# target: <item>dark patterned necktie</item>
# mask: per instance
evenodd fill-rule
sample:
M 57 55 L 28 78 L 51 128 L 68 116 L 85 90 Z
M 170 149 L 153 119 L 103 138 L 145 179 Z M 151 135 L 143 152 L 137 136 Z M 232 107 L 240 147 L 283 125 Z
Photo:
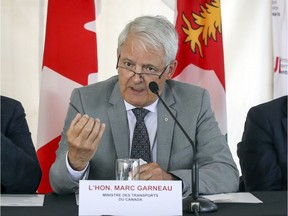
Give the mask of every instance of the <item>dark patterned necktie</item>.
M 147 162 L 151 162 L 151 158 L 150 143 L 147 129 L 144 120 L 145 117 L 149 111 L 145 109 L 141 108 L 136 108 L 132 110 L 136 118 L 136 123 L 133 136 L 131 154 L 131 158 L 141 158 Z

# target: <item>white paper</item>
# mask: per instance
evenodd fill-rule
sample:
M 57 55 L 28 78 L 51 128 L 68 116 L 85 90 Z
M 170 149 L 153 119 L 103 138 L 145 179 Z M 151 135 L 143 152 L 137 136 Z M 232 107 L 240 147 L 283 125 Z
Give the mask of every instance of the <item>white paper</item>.
M 202 196 L 216 203 L 262 203 L 262 201 L 260 200 L 252 194 L 248 192 L 240 192 L 238 193 L 230 193 L 220 194 L 208 195 Z
M 44 195 L 42 194 L 16 194 L 1 194 L 0 199 L 0 206 L 43 206 L 44 200 Z
M 85 180 L 81 180 L 79 190 L 79 216 L 83 215 L 87 216 L 94 215 L 130 215 L 136 216 L 169 215 L 182 215 L 182 186 L 181 181 L 107 181 Z

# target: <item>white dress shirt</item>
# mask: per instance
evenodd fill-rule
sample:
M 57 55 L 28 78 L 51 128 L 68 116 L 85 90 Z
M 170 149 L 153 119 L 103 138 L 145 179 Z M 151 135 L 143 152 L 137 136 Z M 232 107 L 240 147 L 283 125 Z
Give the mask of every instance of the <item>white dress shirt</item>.
M 157 131 L 157 108 L 158 98 L 155 102 L 148 106 L 144 107 L 142 107 L 150 111 L 147 115 L 146 115 L 144 120 L 148 131 L 151 149 L 151 158 L 153 162 L 156 162 L 157 148 L 157 141 L 156 137 Z M 132 109 L 137 108 L 136 107 L 128 103 L 124 100 L 125 106 L 126 108 L 129 127 L 130 139 L 130 151 L 129 156 L 131 152 L 133 134 L 136 123 L 136 118 L 132 110 Z M 89 166 L 89 162 L 83 171 L 77 171 L 73 169 L 70 165 L 68 161 L 68 153 L 67 151 L 66 158 L 66 166 L 72 180 L 77 182 L 82 179 L 87 179 L 88 177 L 88 172 L 86 172 Z

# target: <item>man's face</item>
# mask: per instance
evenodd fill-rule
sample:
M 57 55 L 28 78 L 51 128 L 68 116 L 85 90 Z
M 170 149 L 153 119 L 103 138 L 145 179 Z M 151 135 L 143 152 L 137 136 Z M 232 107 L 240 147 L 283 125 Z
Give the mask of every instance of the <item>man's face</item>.
M 147 106 L 153 103 L 158 97 L 149 90 L 149 83 L 154 80 L 159 86 L 159 94 L 161 94 L 163 88 L 166 80 L 171 78 L 172 75 L 175 70 L 177 63 L 175 61 L 167 66 L 164 61 L 164 51 L 158 49 L 157 51 L 152 47 L 147 45 L 145 46 L 143 45 L 143 41 L 133 35 L 129 35 L 127 41 L 122 45 L 121 50 L 118 50 L 118 58 L 119 56 L 118 68 L 120 92 L 123 98 L 129 103 L 137 107 L 142 107 Z M 153 75 L 149 75 L 145 74 L 141 75 L 134 73 L 144 73 L 155 74 Z M 163 71 L 163 74 L 159 80 L 159 76 Z

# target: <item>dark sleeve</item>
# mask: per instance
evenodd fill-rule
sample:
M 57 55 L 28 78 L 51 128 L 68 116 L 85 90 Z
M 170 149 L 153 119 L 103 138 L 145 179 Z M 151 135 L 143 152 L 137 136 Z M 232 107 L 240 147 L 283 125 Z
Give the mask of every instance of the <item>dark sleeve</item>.
M 273 139 L 273 134 L 272 126 L 267 113 L 263 112 L 261 108 L 255 108 L 250 109 L 247 115 L 242 141 L 238 144 L 237 149 L 237 153 L 240 160 L 240 163 L 244 185 L 246 191 L 257 191 L 280 190 L 282 186 L 282 174 L 280 166 L 278 163 L 277 155 Z
M 1 193 L 35 193 L 39 185 L 41 178 L 42 174 L 33 143 L 31 138 L 31 134 L 28 127 L 25 116 L 24 110 L 21 104 L 18 103 L 13 107 L 10 108 L 13 109 L 11 117 L 7 126 L 5 130 L 5 135 L 1 130 Z M 5 115 L 5 112 L 0 114 Z

